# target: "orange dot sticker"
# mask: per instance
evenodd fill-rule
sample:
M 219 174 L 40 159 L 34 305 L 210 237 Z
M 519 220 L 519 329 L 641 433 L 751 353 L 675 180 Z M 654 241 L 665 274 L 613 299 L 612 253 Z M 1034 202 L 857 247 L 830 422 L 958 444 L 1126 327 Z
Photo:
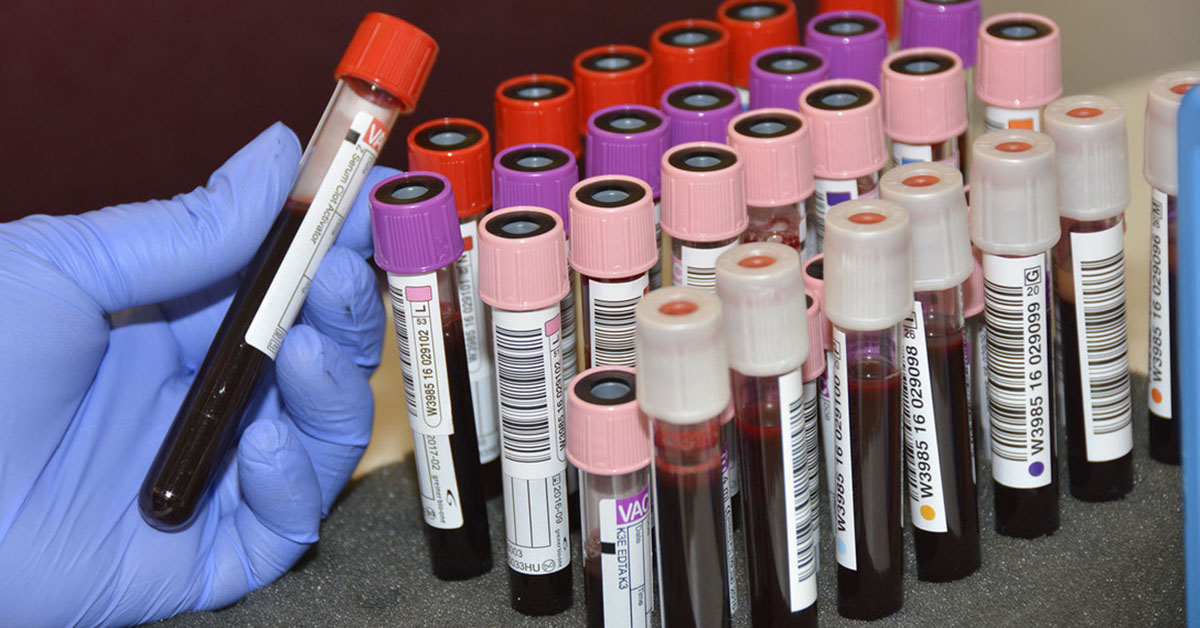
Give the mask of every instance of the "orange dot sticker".
M 1152 398 L 1155 403 L 1159 404 L 1163 402 L 1163 395 L 1161 391 L 1156 388 L 1152 388 L 1151 393 Z
M 907 186 L 914 187 L 926 187 L 940 182 L 940 178 L 933 175 L 914 175 L 903 180 L 902 183 Z
M 776 262 L 776 258 L 765 255 L 755 255 L 743 259 L 738 262 L 739 265 L 748 268 L 760 268 L 772 265 Z
M 851 215 L 849 218 L 850 221 L 857 224 L 875 224 L 887 220 L 884 215 L 874 212 L 862 212 Z
M 1033 148 L 1031 144 L 1020 141 L 1011 141 L 1005 142 L 996 145 L 995 148 L 1000 151 L 1013 153 L 1026 151 Z
M 697 305 L 690 301 L 679 300 L 677 301 L 672 301 L 660 306 L 659 311 L 664 314 L 672 316 L 678 316 L 693 313 L 699 309 Z
M 1171 87 L 1170 90 L 1176 94 L 1183 95 L 1187 93 L 1196 83 L 1182 83 Z
M 920 509 L 920 513 L 923 519 L 927 521 L 932 521 L 936 518 L 936 513 L 935 509 L 928 505 L 922 505 Z
M 1093 107 L 1080 107 L 1068 110 L 1066 115 L 1077 118 L 1089 118 L 1102 115 L 1103 111 L 1100 109 Z

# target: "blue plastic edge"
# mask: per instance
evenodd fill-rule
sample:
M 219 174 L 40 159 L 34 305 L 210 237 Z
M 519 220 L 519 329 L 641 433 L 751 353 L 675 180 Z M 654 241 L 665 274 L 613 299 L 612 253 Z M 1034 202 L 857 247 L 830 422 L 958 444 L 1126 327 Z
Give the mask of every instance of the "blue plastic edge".
M 1200 320 L 1200 282 L 1200 247 L 1194 245 L 1200 242 L 1200 89 L 1192 89 L 1184 96 L 1178 116 L 1178 228 L 1177 274 L 1179 303 L 1177 305 L 1180 355 L 1178 359 L 1180 389 L 1175 394 L 1200 389 L 1200 352 L 1184 348 L 1197 348 L 1200 338 Z M 1189 626 L 1200 626 L 1200 492 L 1200 405 L 1200 394 L 1181 394 L 1181 440 L 1186 613 Z

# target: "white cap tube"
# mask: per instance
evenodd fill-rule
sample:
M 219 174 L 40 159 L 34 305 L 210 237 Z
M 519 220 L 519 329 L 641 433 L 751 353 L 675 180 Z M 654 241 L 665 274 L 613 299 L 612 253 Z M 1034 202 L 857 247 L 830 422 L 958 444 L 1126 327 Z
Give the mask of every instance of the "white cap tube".
M 831 209 L 826 218 L 824 261 L 824 305 L 826 316 L 835 326 L 846 330 L 873 331 L 890 328 L 903 320 L 911 313 L 914 295 L 911 256 L 911 237 L 908 212 L 896 203 L 880 199 L 857 199 L 841 203 Z
M 971 274 L 974 264 L 967 221 L 967 209 L 962 176 L 958 169 L 946 164 L 932 162 L 907 164 L 890 170 L 880 181 L 881 198 L 898 204 L 908 210 L 912 240 L 912 266 L 914 290 L 918 292 L 946 290 L 961 285 Z
M 739 245 L 722 254 L 716 262 L 716 292 L 721 301 L 730 367 L 742 374 L 758 377 L 780 375 L 800 368 L 810 351 L 806 317 L 806 299 L 799 255 L 792 247 L 776 243 L 757 242 Z
M 985 134 L 974 141 L 972 153 L 969 223 L 972 242 L 984 252 L 995 255 L 1027 256 L 1047 251 L 1057 243 L 1060 233 L 1055 170 L 1055 149 L 1053 141 L 1044 134 L 1026 130 L 1005 130 Z
M 1043 130 L 1055 143 L 1059 210 L 1061 217 L 1084 221 L 1104 220 L 1121 214 L 1130 203 L 1130 186 L 1128 168 L 1125 110 L 1115 101 L 1100 95 L 1079 95 L 1060 99 L 1047 106 L 1044 113 Z
M 716 295 L 695 288 L 675 286 L 656 290 L 645 296 L 637 306 L 636 355 L 638 367 L 636 373 L 639 406 L 646 415 L 678 425 L 693 425 L 718 416 L 728 406 L 730 399 L 730 378 L 720 303 Z
M 1177 114 L 1183 95 L 1194 85 L 1200 82 L 1200 70 L 1185 70 L 1166 73 L 1153 80 L 1148 90 L 1145 123 L 1144 177 L 1152 186 L 1170 195 L 1178 195 L 1177 157 Z

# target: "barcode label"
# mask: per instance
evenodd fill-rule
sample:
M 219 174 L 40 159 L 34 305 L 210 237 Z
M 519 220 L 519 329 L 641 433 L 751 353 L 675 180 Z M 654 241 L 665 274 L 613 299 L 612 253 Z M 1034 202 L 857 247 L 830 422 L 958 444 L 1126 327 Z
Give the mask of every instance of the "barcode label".
M 507 475 L 529 479 L 545 479 L 565 470 L 565 408 L 561 358 L 560 307 L 556 304 L 542 309 L 528 312 L 493 311 L 494 341 L 502 443 L 502 465 Z
M 892 166 L 894 167 L 911 163 L 924 163 L 933 162 L 933 145 L 913 145 L 892 141 Z M 960 162 L 957 151 L 951 156 L 937 162 L 948 165 L 958 169 Z M 956 138 L 951 142 L 957 142 Z
M 721 254 L 737 245 L 739 241 L 735 241 L 729 244 L 714 248 L 695 248 L 684 245 L 680 247 L 681 251 L 679 257 L 673 257 L 673 271 L 674 285 L 679 285 L 697 288 L 710 292 L 715 292 L 716 286 L 716 275 L 715 268 L 717 260 Z
M 650 567 L 651 561 L 650 518 L 651 500 L 649 485 L 636 493 L 622 499 L 600 499 L 599 504 L 599 534 L 604 616 L 606 624 L 639 628 L 651 625 L 651 588 Z
M 785 435 L 781 440 L 784 480 L 785 513 L 788 533 L 787 543 L 789 595 L 791 612 L 797 612 L 812 605 L 816 599 L 816 553 L 818 521 L 816 511 L 819 487 L 818 475 L 817 400 L 815 383 L 804 384 L 799 369 L 778 377 L 779 405 L 786 423 L 781 426 Z
M 359 111 L 353 119 L 344 140 L 340 141 L 327 171 L 316 190 L 299 228 L 281 262 L 245 334 L 245 342 L 261 351 L 274 360 L 307 295 L 308 290 L 322 260 L 339 233 L 344 220 L 381 149 L 389 131 L 388 127 L 365 111 Z
M 925 531 L 939 533 L 947 532 L 947 528 L 936 425 L 937 421 L 931 383 L 922 303 L 915 301 L 912 315 L 903 322 L 901 346 L 902 356 L 902 406 L 911 520 L 915 527 Z
M 487 463 L 499 458 L 500 443 L 493 376 L 492 348 L 488 335 L 490 327 L 487 323 L 486 310 L 478 296 L 478 252 L 475 247 L 478 237 L 477 223 L 474 219 L 460 224 L 460 230 L 464 243 L 464 251 L 454 264 L 458 287 L 458 303 L 461 314 L 477 437 L 481 462 Z
M 1023 129 L 1041 132 L 1041 112 L 1040 108 L 1026 109 L 1010 109 L 988 106 L 985 109 L 984 127 L 986 132 L 1014 129 Z
M 655 227 L 655 238 L 657 257 L 656 255 L 654 265 L 649 272 L 649 282 L 650 290 L 655 290 L 662 287 L 662 251 L 663 239 L 660 221 L 661 211 L 661 202 L 656 201 L 654 205 Z
M 733 488 L 731 468 L 732 462 L 725 441 L 727 440 L 723 433 L 721 451 L 721 483 L 723 504 L 726 565 L 726 574 L 728 589 L 730 611 L 731 615 L 736 615 L 738 604 L 735 562 L 736 558 L 734 541 L 732 507 Z
M 813 205 L 813 212 L 808 222 L 811 226 L 811 232 L 805 244 L 805 252 L 810 255 L 814 255 L 823 251 L 823 243 L 825 231 L 825 217 L 831 208 L 843 202 L 858 198 L 873 198 L 879 196 L 877 187 L 865 193 L 860 194 L 858 190 L 858 183 L 857 179 L 843 180 L 832 180 L 817 178 L 814 180 Z
M 836 327 L 833 330 L 833 347 L 834 361 L 832 394 L 834 446 L 834 490 L 831 494 L 831 514 L 835 535 L 835 551 L 838 564 L 848 569 L 857 571 L 853 474 L 852 470 L 847 369 L 845 348 L 846 334 Z
M 1091 462 L 1101 462 L 1119 458 L 1132 450 L 1132 412 L 1131 389 L 1127 347 L 1124 248 L 1124 222 L 1103 231 L 1088 233 L 1071 232 L 1076 320 L 1078 335 L 1080 376 L 1084 413 L 1087 459 Z
M 1149 393 L 1148 408 L 1156 417 L 1172 419 L 1172 381 L 1173 359 L 1171 351 L 1171 311 L 1170 306 L 1171 292 L 1169 261 L 1174 254 L 1170 249 L 1169 227 L 1172 199 L 1165 193 L 1157 189 L 1152 189 L 1151 200 L 1150 310 L 1149 323 L 1150 334 L 1149 351 Z
M 431 526 L 440 529 L 457 529 L 462 527 L 464 521 L 449 435 L 439 435 L 423 434 L 414 430 L 414 459 L 416 467 L 424 520 Z
M 574 272 L 571 271 L 572 279 L 571 283 L 572 287 L 560 303 L 562 346 L 561 356 L 562 368 L 562 379 L 565 384 L 569 384 L 574 378 L 578 371 L 576 341 L 576 311 L 574 299 Z
M 589 367 L 612 366 L 634 367 L 636 363 L 634 341 L 636 325 L 636 307 L 649 287 L 648 277 L 644 273 L 632 281 L 619 283 L 609 283 L 588 279 L 589 302 L 587 306 L 589 330 L 590 362 Z
M 570 546 L 565 465 L 562 470 L 543 478 L 531 479 L 511 476 L 507 467 L 503 469 L 507 558 L 508 566 L 519 573 L 533 575 L 546 575 L 570 567 Z
M 1050 389 L 1053 384 L 1050 365 L 1051 327 L 1047 254 L 1013 258 L 984 254 L 984 264 L 989 408 L 992 424 L 993 477 L 999 483 L 1012 488 L 1036 488 L 1050 484 L 1052 475 L 1051 440 L 1053 436 L 1053 418 Z
M 835 445 L 834 440 L 832 394 L 834 368 L 833 351 L 825 351 L 826 367 L 817 381 L 819 398 L 820 434 L 827 491 L 830 496 L 834 495 L 835 461 L 834 453 Z

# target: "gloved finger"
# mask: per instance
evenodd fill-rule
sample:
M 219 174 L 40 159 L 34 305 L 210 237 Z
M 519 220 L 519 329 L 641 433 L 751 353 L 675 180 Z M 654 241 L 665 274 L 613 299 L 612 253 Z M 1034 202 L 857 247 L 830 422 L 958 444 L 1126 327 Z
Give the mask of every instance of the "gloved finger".
M 321 487 L 323 516 L 328 510 L 355 468 L 370 438 L 374 408 L 373 397 L 364 371 L 355 365 L 333 340 L 302 323 L 292 328 L 284 342 L 276 362 L 276 376 L 282 402 L 312 463 Z
M 330 250 L 317 273 L 301 314 L 301 321 L 335 341 L 342 350 L 355 364 L 370 371 L 378 366 L 382 350 L 385 316 L 374 273 L 363 258 L 349 248 L 336 246 Z
M 106 312 L 166 300 L 198 290 L 236 272 L 250 260 L 282 206 L 295 176 L 301 150 L 295 135 L 281 123 L 276 123 L 257 136 L 213 173 L 206 186 L 170 199 L 119 205 L 78 215 L 57 217 L 33 216 L 8 224 L 6 234 L 51 263 L 70 278 Z
M 393 168 L 382 166 L 376 166 L 369 172 L 364 184 L 344 222 L 336 244 L 352 249 L 362 258 L 372 257 L 374 248 L 370 223 L 369 206 L 369 195 L 372 188 L 386 178 L 401 172 Z
M 198 370 L 229 307 L 241 281 L 239 277 L 233 276 L 219 281 L 209 289 L 191 293 L 162 303 L 160 307 L 179 348 L 180 362 L 185 372 L 189 374 Z
M 264 418 L 249 425 L 241 437 L 237 453 L 237 470 L 242 502 L 234 512 L 232 519 L 221 522 L 221 526 L 232 526 L 231 534 L 218 534 L 212 557 L 214 566 L 209 594 L 197 604 L 201 608 L 219 608 L 232 603 L 249 591 L 272 582 L 292 566 L 317 538 L 320 518 L 321 496 L 315 472 L 300 440 L 286 422 L 271 418 Z

